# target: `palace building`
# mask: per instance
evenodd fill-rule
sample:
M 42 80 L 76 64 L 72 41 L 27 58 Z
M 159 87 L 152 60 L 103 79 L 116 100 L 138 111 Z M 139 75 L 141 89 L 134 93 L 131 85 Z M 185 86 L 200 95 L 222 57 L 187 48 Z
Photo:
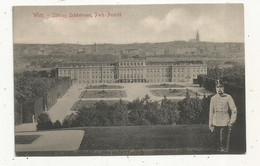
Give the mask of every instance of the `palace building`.
M 70 77 L 73 81 L 73 83 L 85 84 L 108 83 L 154 83 L 177 82 L 191 82 L 196 79 L 198 74 L 207 74 L 207 66 L 201 61 L 149 61 L 142 59 L 129 59 L 113 62 L 91 63 L 64 63 L 58 66 L 58 77 Z

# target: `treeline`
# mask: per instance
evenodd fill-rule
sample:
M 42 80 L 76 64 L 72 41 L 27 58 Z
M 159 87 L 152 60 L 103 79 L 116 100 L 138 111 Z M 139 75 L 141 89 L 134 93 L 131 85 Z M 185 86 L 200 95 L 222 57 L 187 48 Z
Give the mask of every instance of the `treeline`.
M 52 72 L 42 71 L 27 71 L 23 73 L 16 74 L 14 78 L 14 87 L 15 109 L 15 124 L 27 123 L 32 122 L 32 115 L 36 120 L 40 113 L 46 109 L 50 108 L 52 105 L 56 103 L 57 98 L 58 98 L 65 94 L 65 93 L 70 86 L 71 82 L 70 78 L 59 78 L 52 76 Z
M 209 110 L 210 96 L 206 97 L 205 95 L 203 99 L 196 98 L 192 98 L 187 95 L 184 100 L 176 101 L 167 99 L 166 97 L 160 101 L 154 101 L 150 100 L 149 95 L 141 99 L 137 99 L 129 103 L 125 103 L 121 100 L 117 103 L 110 105 L 103 101 L 102 100 L 90 107 L 84 107 L 77 111 L 76 114 L 72 114 L 63 120 L 62 124 L 58 120 L 54 123 L 49 120 L 51 119 L 45 120 L 39 119 L 37 127 L 38 130 L 49 129 L 57 128 L 57 124 L 61 124 L 59 128 L 90 126 L 129 126 L 152 125 L 160 125 L 183 124 L 208 124 L 208 114 Z M 45 117 L 47 115 L 41 115 Z M 51 125 L 45 125 L 47 124 L 53 124 Z M 41 123 L 44 121 L 46 123 Z
M 205 89 L 215 92 L 215 81 L 218 79 L 223 80 L 224 83 L 227 84 L 238 87 L 245 87 L 245 70 L 244 66 L 238 65 L 236 65 L 232 66 L 234 67 L 221 69 L 217 67 L 209 69 L 208 68 L 207 75 L 198 75 L 198 85 L 199 83 L 201 87 L 205 87 Z

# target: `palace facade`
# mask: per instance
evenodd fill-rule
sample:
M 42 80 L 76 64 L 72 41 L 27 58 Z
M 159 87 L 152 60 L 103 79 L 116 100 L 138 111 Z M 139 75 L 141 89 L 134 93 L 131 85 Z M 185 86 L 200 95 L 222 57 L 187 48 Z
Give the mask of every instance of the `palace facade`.
M 201 61 L 151 61 L 136 59 L 130 59 L 126 60 L 122 60 L 114 62 L 90 63 L 64 63 L 58 66 L 58 77 L 70 77 L 73 81 L 73 83 L 87 84 L 108 83 L 154 83 L 177 82 L 191 82 L 196 79 L 198 74 L 207 74 L 207 66 Z

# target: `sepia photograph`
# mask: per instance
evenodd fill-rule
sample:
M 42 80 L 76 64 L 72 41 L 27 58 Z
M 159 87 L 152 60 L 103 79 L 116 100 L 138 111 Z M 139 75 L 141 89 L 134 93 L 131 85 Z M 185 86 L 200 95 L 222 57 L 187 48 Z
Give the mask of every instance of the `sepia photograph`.
M 13 32 L 14 130 L 15 156 L 120 156 L 143 155 L 221 155 L 240 154 L 245 155 L 247 151 L 246 118 L 244 13 L 244 4 L 232 3 L 220 4 L 167 4 L 121 5 L 37 6 L 12 6 Z

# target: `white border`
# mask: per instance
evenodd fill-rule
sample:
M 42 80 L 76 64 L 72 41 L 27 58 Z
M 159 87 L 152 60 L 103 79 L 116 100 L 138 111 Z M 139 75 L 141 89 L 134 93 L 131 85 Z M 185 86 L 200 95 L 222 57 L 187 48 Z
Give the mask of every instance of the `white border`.
M 259 93 L 260 86 L 258 77 L 259 75 L 259 58 L 260 54 L 259 37 L 260 25 L 259 21 L 260 11 L 260 3 L 256 0 L 246 0 L 242 1 L 232 0 L 227 1 L 221 0 L 200 0 L 196 1 L 186 0 L 164 0 L 163 2 L 159 0 L 142 1 L 118 0 L 103 0 L 97 2 L 93 0 L 58 0 L 54 1 L 50 0 L 25 0 L 27 1 L 15 0 L 12 1 L 6 0 L 0 4 L 0 40 L 1 68 L 0 95 L 1 99 L 0 106 L 0 121 L 1 125 L 0 148 L 1 152 L 0 159 L 0 165 L 6 166 L 7 165 L 35 165 L 39 166 L 54 165 L 99 165 L 103 164 L 112 166 L 119 165 L 185 165 L 189 166 L 200 165 L 208 165 L 215 166 L 232 165 L 236 166 L 249 165 L 258 165 L 257 159 L 259 158 L 259 144 L 260 140 L 259 133 L 259 118 L 258 102 L 260 98 Z M 12 6 L 41 5 L 94 5 L 109 4 L 113 5 L 122 4 L 169 4 L 176 3 L 180 4 L 191 3 L 244 3 L 245 13 L 245 39 L 246 61 L 246 117 L 247 139 L 247 151 L 245 155 L 185 155 L 151 156 L 137 156 L 101 157 L 14 157 L 14 139 L 13 86 L 13 61 L 12 46 L 13 42 L 12 37 Z

